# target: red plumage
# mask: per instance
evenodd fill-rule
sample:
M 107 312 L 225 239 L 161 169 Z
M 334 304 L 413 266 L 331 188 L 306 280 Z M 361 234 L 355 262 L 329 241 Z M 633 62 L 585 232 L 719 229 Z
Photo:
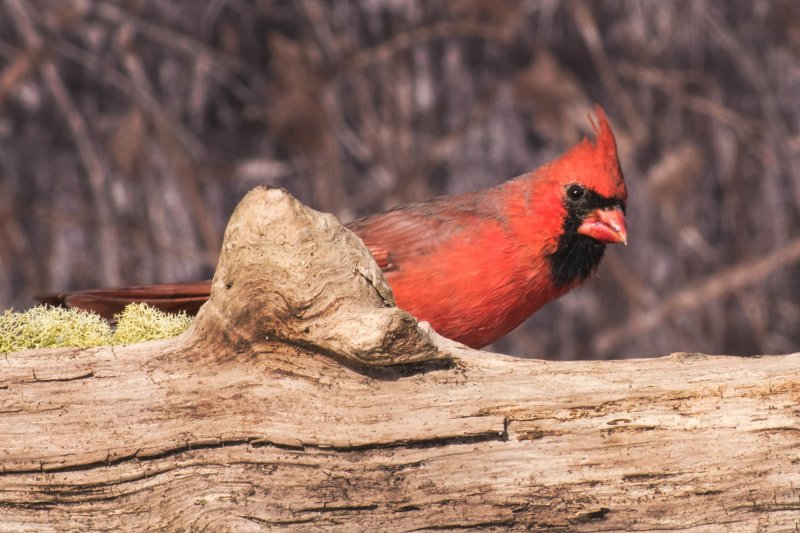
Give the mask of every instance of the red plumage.
M 499 339 L 544 305 L 583 282 L 599 263 L 606 243 L 627 241 L 624 214 L 627 193 L 618 160 L 614 136 L 603 111 L 598 105 L 595 143 L 585 139 L 560 157 L 534 171 L 489 189 L 410 204 L 349 223 L 348 227 L 362 239 L 382 269 L 399 305 L 421 320 L 427 320 L 440 334 L 473 347 L 480 347 Z M 109 316 L 131 301 L 143 301 L 169 311 L 184 309 L 194 312 L 208 296 L 210 285 L 203 283 L 146 286 L 127 289 L 85 291 L 46 298 L 46 302 L 94 310 Z

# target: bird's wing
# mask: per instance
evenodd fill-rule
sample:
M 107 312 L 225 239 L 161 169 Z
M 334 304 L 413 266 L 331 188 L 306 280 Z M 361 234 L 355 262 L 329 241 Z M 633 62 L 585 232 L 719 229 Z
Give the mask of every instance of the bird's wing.
M 480 214 L 475 212 L 474 206 L 467 204 L 454 204 L 438 198 L 427 202 L 402 206 L 389 211 L 357 220 L 347 224 L 348 228 L 360 237 L 384 272 L 396 271 L 407 262 L 426 255 L 439 248 L 453 237 L 470 226 L 470 221 Z

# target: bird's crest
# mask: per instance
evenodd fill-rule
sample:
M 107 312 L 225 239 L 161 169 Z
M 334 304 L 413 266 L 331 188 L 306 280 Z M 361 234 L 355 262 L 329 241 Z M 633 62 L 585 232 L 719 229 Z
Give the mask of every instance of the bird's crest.
M 626 199 L 627 193 L 619 162 L 615 137 L 604 110 L 597 104 L 594 109 L 596 120 L 589 114 L 589 120 L 595 135 L 594 143 L 586 138 L 564 155 L 563 159 L 567 161 L 572 171 L 567 173 L 586 185 L 590 186 L 604 196 Z
M 604 110 L 597 104 L 594 110 L 597 117 L 597 123 L 590 114 L 587 116 L 596 136 L 595 149 L 605 154 L 608 159 L 617 160 L 617 151 L 615 138 Z

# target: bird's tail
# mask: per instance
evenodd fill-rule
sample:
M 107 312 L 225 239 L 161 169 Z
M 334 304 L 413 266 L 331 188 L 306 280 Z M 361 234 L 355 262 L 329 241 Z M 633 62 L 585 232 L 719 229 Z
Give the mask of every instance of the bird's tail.
M 130 303 L 145 303 L 168 313 L 177 313 L 184 311 L 190 315 L 195 315 L 201 306 L 210 297 L 210 281 L 196 282 L 135 286 L 106 289 L 94 289 L 37 296 L 36 298 L 40 303 L 53 306 L 81 309 L 94 312 L 106 319 L 112 321 L 115 315 L 121 312 Z

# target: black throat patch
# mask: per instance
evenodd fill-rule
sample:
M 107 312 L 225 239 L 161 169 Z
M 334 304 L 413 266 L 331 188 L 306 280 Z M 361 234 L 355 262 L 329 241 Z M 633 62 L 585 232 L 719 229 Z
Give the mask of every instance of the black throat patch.
M 605 197 L 587 188 L 583 197 L 578 202 L 566 200 L 564 204 L 567 211 L 567 216 L 564 221 L 562 234 L 559 238 L 556 251 L 548 255 L 551 278 L 557 286 L 565 286 L 584 281 L 599 265 L 605 252 L 606 245 L 588 236 L 576 233 L 583 219 L 597 209 L 617 207 L 624 209 L 624 203 L 619 199 Z

